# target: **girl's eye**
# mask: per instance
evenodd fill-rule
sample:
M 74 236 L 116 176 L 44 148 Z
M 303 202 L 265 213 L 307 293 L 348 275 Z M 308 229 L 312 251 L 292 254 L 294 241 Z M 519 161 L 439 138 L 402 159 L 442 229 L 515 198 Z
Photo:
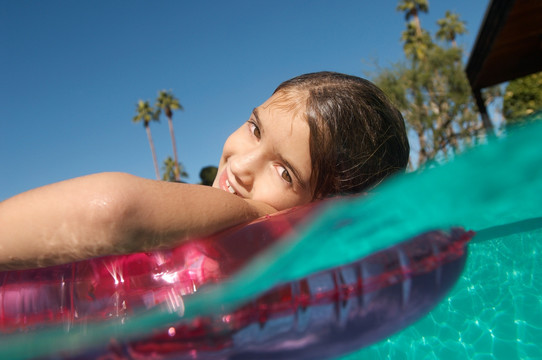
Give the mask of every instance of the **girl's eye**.
M 251 121 L 249 123 L 249 127 L 254 136 L 258 139 L 262 138 L 261 137 L 260 130 L 256 124 Z
M 288 171 L 288 170 L 283 167 L 279 167 L 279 173 L 283 180 L 284 180 L 291 184 L 292 183 L 292 179 Z

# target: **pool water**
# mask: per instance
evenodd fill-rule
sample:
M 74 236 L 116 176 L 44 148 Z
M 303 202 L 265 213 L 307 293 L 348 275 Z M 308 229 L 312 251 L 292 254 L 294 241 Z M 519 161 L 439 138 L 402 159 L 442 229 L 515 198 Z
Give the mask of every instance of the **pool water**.
M 510 131 L 508 135 L 472 150 L 448 163 L 422 172 L 396 178 L 384 185 L 372 196 L 331 208 L 310 225 L 295 245 L 268 259 L 260 275 L 243 279 L 256 287 L 272 278 L 286 280 L 351 261 L 381 248 L 393 245 L 402 239 L 427 230 L 457 225 L 478 232 L 469 247 L 469 254 L 463 275 L 449 295 L 429 315 L 410 327 L 383 341 L 342 358 L 350 359 L 542 359 L 542 172 L 542 120 Z M 310 262 L 295 261 L 304 257 L 311 258 Z M 255 275 L 257 269 L 249 269 Z
M 542 359 L 542 231 L 536 230 L 531 232 L 513 235 L 471 244 L 469 256 L 464 273 L 449 296 L 440 303 L 430 314 L 409 328 L 382 342 L 343 358 L 348 359 L 519 359 Z

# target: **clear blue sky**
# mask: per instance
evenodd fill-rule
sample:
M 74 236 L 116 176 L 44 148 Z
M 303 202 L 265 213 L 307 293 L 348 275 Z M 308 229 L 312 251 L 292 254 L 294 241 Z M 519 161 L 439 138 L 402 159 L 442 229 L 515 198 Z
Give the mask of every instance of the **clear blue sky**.
M 246 120 L 252 108 L 264 101 L 281 81 L 306 72 L 329 70 L 364 76 L 375 69 L 375 60 L 383 67 L 402 59 L 401 31 L 405 28 L 404 14 L 394 11 L 398 1 L 323 0 L 225 1 L 54 1 L 0 0 L 0 200 L 35 187 L 69 178 L 102 171 L 122 171 L 149 178 L 155 177 L 147 138 L 142 125 L 132 123 L 136 102 L 141 99 L 154 101 L 160 89 L 172 90 L 186 110 L 173 115 L 180 160 L 190 175 L 188 182 L 198 183 L 200 168 L 209 165 L 217 165 L 223 144 L 228 135 Z M 458 41 L 469 52 L 472 47 L 489 0 L 430 1 L 430 12 L 421 16 L 422 26 L 434 33 L 436 20 L 442 17 L 447 9 L 457 12 L 467 23 L 469 33 Z M 167 122 L 151 126 L 159 162 L 172 154 Z

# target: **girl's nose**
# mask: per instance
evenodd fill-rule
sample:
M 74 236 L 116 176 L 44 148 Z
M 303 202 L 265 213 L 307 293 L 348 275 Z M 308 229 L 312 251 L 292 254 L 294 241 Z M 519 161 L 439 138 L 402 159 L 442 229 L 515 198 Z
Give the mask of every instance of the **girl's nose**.
M 235 179 L 239 185 L 243 187 L 247 192 L 251 192 L 254 182 L 255 176 L 261 164 L 261 157 L 256 150 L 251 152 L 242 154 L 230 158 L 230 168 L 232 173 L 235 177 Z

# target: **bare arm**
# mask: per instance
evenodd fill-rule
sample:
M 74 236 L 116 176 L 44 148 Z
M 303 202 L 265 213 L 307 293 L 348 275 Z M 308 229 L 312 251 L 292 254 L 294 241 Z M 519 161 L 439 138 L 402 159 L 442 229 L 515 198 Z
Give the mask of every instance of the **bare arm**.
M 46 186 L 23 193 L 0 203 L 0 270 L 45 266 L 69 262 L 102 255 L 127 253 L 174 245 L 187 237 L 203 236 L 275 211 L 265 204 L 248 201 L 221 190 L 203 186 L 149 180 L 122 173 L 103 173 L 74 179 Z

